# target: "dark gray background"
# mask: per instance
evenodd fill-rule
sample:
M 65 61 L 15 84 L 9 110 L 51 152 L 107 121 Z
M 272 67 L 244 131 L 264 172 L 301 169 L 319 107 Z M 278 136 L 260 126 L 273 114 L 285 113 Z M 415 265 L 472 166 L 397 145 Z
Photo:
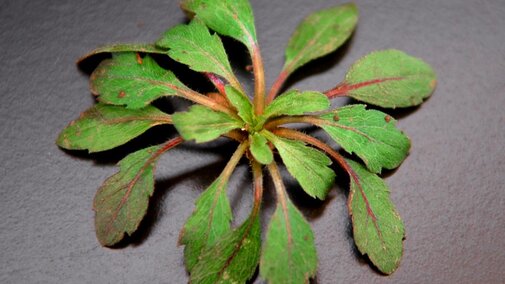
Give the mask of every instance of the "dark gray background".
M 159 161 L 157 190 L 149 216 L 139 232 L 119 249 L 101 248 L 94 236 L 92 201 L 95 192 L 105 178 L 116 171 L 114 163 L 140 142 L 111 153 L 90 156 L 80 153 L 68 153 L 56 148 L 54 141 L 59 131 L 94 102 L 88 88 L 88 76 L 75 66 L 76 59 L 97 46 L 117 42 L 152 42 L 168 27 L 184 22 L 185 18 L 175 1 L 36 1 L 2 0 L 0 4 L 0 138 L 0 283 L 183 283 L 188 280 L 183 266 L 182 247 L 176 247 L 178 232 L 193 209 L 193 201 L 218 173 L 230 151 L 230 144 L 214 143 L 215 153 L 202 147 L 185 146 L 171 152 Z M 439 83 L 433 97 L 418 109 L 392 112 L 399 120 L 399 126 L 411 137 L 413 144 L 410 155 L 398 170 L 386 178 L 406 227 L 405 253 L 400 268 L 391 277 L 382 276 L 370 267 L 365 259 L 358 256 L 351 237 L 345 202 L 345 188 L 337 184 L 328 203 L 309 202 L 298 197 L 298 203 L 309 219 L 315 232 L 319 258 L 318 283 L 503 283 L 505 279 L 505 191 L 505 113 L 505 1 L 433 1 L 405 0 L 391 1 L 356 1 L 361 11 L 360 22 L 351 42 L 337 53 L 320 60 L 304 69 L 311 77 L 298 72 L 290 86 L 305 89 L 325 90 L 339 82 L 352 62 L 375 49 L 396 48 L 426 60 L 437 71 Z M 259 39 L 265 61 L 267 84 L 271 84 L 283 64 L 283 51 L 289 36 L 301 19 L 311 11 L 337 4 L 342 1 L 262 1 L 253 1 Z M 251 191 L 247 183 L 250 178 L 246 167 L 241 165 L 231 181 L 230 196 L 239 220 L 248 212 Z M 267 195 L 266 214 L 272 211 L 272 195 Z M 169 136 L 175 134 L 169 126 L 162 131 Z

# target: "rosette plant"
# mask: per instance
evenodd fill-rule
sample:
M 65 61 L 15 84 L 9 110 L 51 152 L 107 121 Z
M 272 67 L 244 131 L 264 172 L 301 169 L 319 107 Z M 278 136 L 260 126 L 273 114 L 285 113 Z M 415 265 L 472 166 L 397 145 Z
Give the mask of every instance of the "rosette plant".
M 250 279 L 259 265 L 259 275 L 269 283 L 305 283 L 315 275 L 318 263 L 313 233 L 309 224 L 289 198 L 278 164 L 282 162 L 289 173 L 310 197 L 324 200 L 334 183 L 336 175 L 330 165 L 334 162 L 349 176 L 350 188 L 348 203 L 356 246 L 383 273 L 390 274 L 398 267 L 403 251 L 404 226 L 389 196 L 389 188 L 380 176 L 382 170 L 397 168 L 408 154 L 410 142 L 407 136 L 395 126 L 395 119 L 381 111 L 367 108 L 367 103 L 383 108 L 409 107 L 421 104 L 433 92 L 436 82 L 435 74 L 430 66 L 421 60 L 394 49 L 372 52 L 354 63 L 342 81 L 326 92 L 291 90 L 279 94 L 287 78 L 306 63 L 335 51 L 352 35 L 358 20 L 358 8 L 351 3 L 336 6 L 312 13 L 301 22 L 287 44 L 284 66 L 273 86 L 266 93 L 263 62 L 258 44 L 251 5 L 247 0 L 183 0 L 181 6 L 191 19 L 190 23 L 179 25 L 168 30 L 154 44 L 124 44 L 104 46 L 84 57 L 100 53 L 112 53 L 112 57 L 101 62 L 91 75 L 91 92 L 97 96 L 98 102 L 62 131 L 57 139 L 57 145 L 66 149 L 96 152 L 108 150 L 124 144 L 155 126 L 171 124 L 179 134 L 163 144 L 139 150 L 128 155 L 119 162 L 119 171 L 105 181 L 98 191 L 94 200 L 96 235 L 102 246 L 112 246 L 136 231 L 145 215 L 154 189 L 154 173 L 158 157 L 182 143 L 205 143 L 225 136 L 238 146 L 222 172 L 196 201 L 194 210 L 180 233 L 180 244 L 184 245 L 184 256 L 191 283 L 243 283 Z M 250 215 L 236 229 L 231 226 L 232 212 L 227 195 L 227 183 L 238 163 L 243 159 L 248 161 L 252 169 L 254 202 Z M 249 96 L 233 72 L 220 36 L 229 37 L 243 44 L 250 55 L 254 82 L 254 93 Z M 215 88 L 215 92 L 203 94 L 188 87 L 179 80 L 173 72 L 159 65 L 151 54 L 160 54 L 185 65 L 195 72 L 202 72 Z M 272 179 L 277 206 L 268 224 L 260 225 L 264 172 Z M 194 103 L 189 109 L 168 114 L 151 104 L 163 97 L 183 98 Z M 319 127 L 342 148 L 335 149 L 324 142 L 289 125 L 297 123 Z M 332 109 L 329 100 L 340 97 L 349 97 L 366 104 L 355 104 Z

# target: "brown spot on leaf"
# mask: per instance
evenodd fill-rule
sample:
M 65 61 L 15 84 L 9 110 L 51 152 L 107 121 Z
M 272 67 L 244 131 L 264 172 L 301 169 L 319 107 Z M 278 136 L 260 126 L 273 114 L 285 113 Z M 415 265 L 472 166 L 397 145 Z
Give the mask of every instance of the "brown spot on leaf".
M 437 81 L 438 80 L 434 79 L 430 82 L 430 88 L 434 89 L 436 87 Z
M 136 59 L 138 64 L 142 64 L 143 62 L 143 60 L 139 53 L 136 53 Z
M 340 119 L 338 115 L 339 114 L 335 114 L 333 117 L 334 122 L 335 121 L 339 121 Z
M 126 95 L 127 94 L 123 91 L 120 91 L 118 95 L 118 98 L 124 98 Z
M 253 71 L 253 66 L 252 65 L 248 65 L 245 67 L 246 71 L 251 72 Z
M 392 117 L 390 115 L 386 115 L 384 118 L 387 123 L 389 123 L 390 122 Z

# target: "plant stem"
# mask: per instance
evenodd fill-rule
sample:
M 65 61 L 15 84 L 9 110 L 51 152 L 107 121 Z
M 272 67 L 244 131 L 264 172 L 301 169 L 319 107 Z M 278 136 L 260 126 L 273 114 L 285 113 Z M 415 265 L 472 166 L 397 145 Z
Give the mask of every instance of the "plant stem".
M 289 73 L 285 70 L 284 70 L 282 71 L 281 71 L 276 80 L 272 86 L 267 97 L 266 102 L 267 106 L 271 101 L 275 100 L 274 99 L 278 94 L 283 85 L 288 77 Z
M 225 97 L 226 97 L 225 86 L 224 82 L 217 76 L 215 74 L 206 72 L 208 73 L 204 73 L 205 75 L 214 86 L 215 86 L 219 93 Z
M 280 204 L 284 212 L 287 212 L 286 194 L 285 189 L 285 187 L 281 176 L 277 166 L 275 162 L 272 162 L 267 166 L 273 181 L 275 189 L 276 189 L 277 199 L 278 204 Z M 287 213 L 285 214 L 287 217 Z
M 265 103 L 265 83 L 264 70 L 263 63 L 259 47 L 257 44 L 253 44 L 252 49 L 250 52 L 251 54 L 253 68 L 254 74 L 255 86 L 255 90 L 253 103 L 256 115 L 260 116 L 263 112 Z
M 247 149 L 249 145 L 248 141 L 243 141 L 238 147 L 234 153 L 231 157 L 224 169 L 221 175 L 223 181 L 227 181 L 233 172 L 243 155 Z
M 263 191 L 263 178 L 262 165 L 255 161 L 252 161 L 252 165 L 254 184 L 254 202 L 252 215 L 256 216 L 259 212 L 261 206 Z
M 192 101 L 196 103 L 207 107 L 213 110 L 223 112 L 228 114 L 234 117 L 238 118 L 237 114 L 230 108 L 221 104 L 210 98 L 194 91 L 187 89 L 182 89 L 175 86 L 172 86 L 174 90 L 175 90 L 180 94 L 182 94 L 180 96 Z
M 281 116 L 272 120 L 268 121 L 264 126 L 264 128 L 269 129 L 273 129 L 278 126 L 285 124 L 296 123 L 305 123 L 309 124 L 318 125 L 325 121 L 315 116 L 307 115 L 303 115 L 301 116 Z

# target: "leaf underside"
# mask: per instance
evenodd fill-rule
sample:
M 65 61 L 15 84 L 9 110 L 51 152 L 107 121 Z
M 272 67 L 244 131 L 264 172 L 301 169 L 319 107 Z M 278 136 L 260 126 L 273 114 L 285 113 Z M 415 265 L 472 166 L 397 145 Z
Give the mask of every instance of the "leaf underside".
M 329 122 L 321 126 L 333 139 L 349 153 L 356 153 L 363 161 L 367 166 L 369 170 L 375 173 L 380 173 L 382 168 L 391 169 L 397 168 L 407 155 L 410 147 L 410 141 L 402 132 L 395 127 L 396 122 L 393 118 L 386 114 L 376 110 L 367 110 L 364 105 L 349 105 L 335 110 L 320 117 Z
M 368 171 L 365 167 L 358 163 L 351 160 L 346 160 L 356 174 L 359 184 L 351 177 L 351 187 L 348 201 L 348 205 L 352 219 L 354 240 L 359 250 L 362 254 L 367 254 L 374 265 L 382 272 L 386 274 L 392 274 L 399 266 L 403 251 L 404 225 L 389 196 L 389 190 L 385 182 L 378 176 Z
M 129 43 L 125 44 L 121 43 L 122 44 L 114 44 L 102 46 L 97 48 L 83 56 L 78 60 L 78 63 L 82 62 L 95 55 L 105 53 L 131 52 L 135 52 L 155 54 L 166 54 L 166 50 L 159 48 L 154 44 L 136 43 Z

